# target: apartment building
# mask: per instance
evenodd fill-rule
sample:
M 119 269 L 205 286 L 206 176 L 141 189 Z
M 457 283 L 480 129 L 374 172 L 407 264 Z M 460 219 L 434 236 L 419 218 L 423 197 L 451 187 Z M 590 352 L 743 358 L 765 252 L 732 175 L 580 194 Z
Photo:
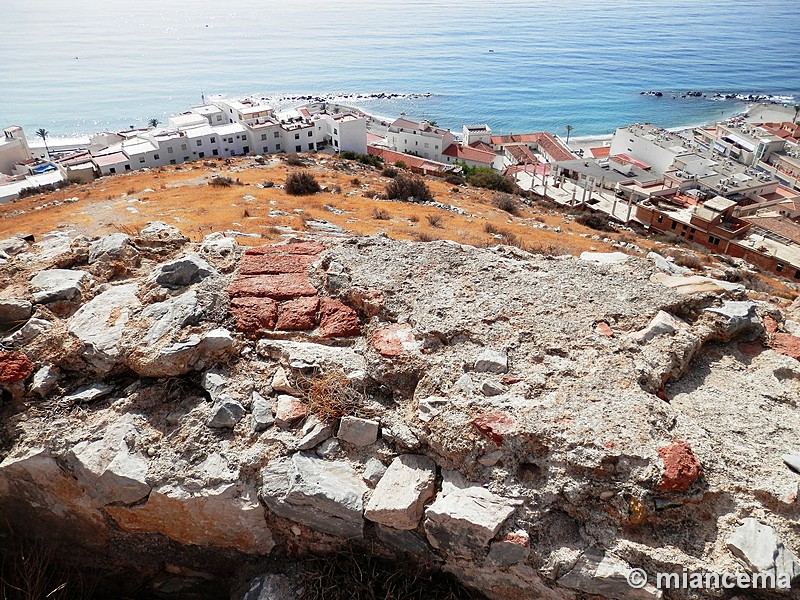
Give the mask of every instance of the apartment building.
M 402 117 L 390 124 L 386 139 L 390 150 L 410 154 L 442 163 L 448 163 L 443 151 L 456 142 L 456 136 L 450 131 L 434 126 L 428 121 L 415 122 Z

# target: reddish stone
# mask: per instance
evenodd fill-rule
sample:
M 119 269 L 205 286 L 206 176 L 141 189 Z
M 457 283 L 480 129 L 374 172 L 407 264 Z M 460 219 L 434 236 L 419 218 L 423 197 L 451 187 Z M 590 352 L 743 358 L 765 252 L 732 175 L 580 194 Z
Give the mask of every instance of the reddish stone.
M 276 327 L 277 330 L 309 330 L 314 329 L 316 322 L 316 318 L 319 301 L 318 297 L 305 297 L 283 302 L 279 306 L 279 314 Z
M 382 291 L 376 290 L 367 290 L 359 288 L 353 288 L 348 294 L 347 300 L 349 304 L 355 307 L 368 319 L 380 313 L 384 306 L 385 302 L 385 297 Z
M 305 241 L 307 242 L 296 242 L 287 244 L 269 245 L 249 248 L 245 251 L 245 255 L 287 254 L 304 255 L 315 255 L 325 250 L 324 246 L 317 242 Z
M 306 404 L 297 398 L 287 395 L 280 395 L 278 399 L 275 410 L 275 423 L 280 427 L 288 427 L 306 416 L 308 412 L 308 408 Z
M 678 440 L 667 446 L 660 448 L 658 452 L 664 463 L 664 472 L 658 487 L 658 491 L 686 491 L 703 473 L 701 465 L 694 455 L 688 443 Z
M 777 332 L 779 324 L 775 319 L 768 315 L 763 318 L 763 324 L 765 329 L 768 334 L 772 334 Z
M 530 538 L 528 533 L 523 530 L 516 530 L 508 533 L 502 540 L 503 542 L 515 544 L 527 548 L 529 547 Z
M 246 298 L 232 298 L 230 311 L 236 321 L 236 327 L 241 331 L 245 333 L 253 334 L 263 331 L 271 331 L 275 326 L 277 319 L 277 302 L 268 298 L 260 298 L 244 297 Z
M 0 383 L 13 383 L 23 381 L 32 373 L 33 365 L 29 358 L 24 353 L 9 351 L 0 351 Z
M 356 336 L 360 334 L 360 326 L 357 313 L 350 307 L 338 300 L 327 298 L 321 299 L 320 318 L 320 335 L 325 338 Z
M 512 432 L 517 423 L 508 413 L 496 411 L 498 412 L 487 412 L 474 419 L 472 423 L 481 433 L 490 439 L 499 446 L 503 445 L 504 436 Z
M 371 337 L 371 342 L 376 351 L 384 357 L 395 358 L 418 351 L 419 347 L 418 343 L 414 339 L 412 326 L 405 324 L 393 324 L 375 331 Z
M 609 337 L 613 337 L 614 333 L 610 326 L 606 322 L 602 321 L 595 325 L 595 330 L 598 334 Z
M 267 254 L 265 255 L 246 255 L 242 257 L 240 264 L 240 275 L 296 273 L 305 273 L 309 265 L 313 263 L 318 258 L 314 255 L 277 255 Z
M 306 296 L 314 296 L 317 292 L 305 273 L 293 273 L 291 274 L 261 275 L 239 276 L 228 288 L 229 295 L 233 297 L 249 296 L 254 297 L 267 297 L 277 300 L 286 300 Z
M 773 350 L 796 359 L 800 361 L 800 337 L 795 336 L 783 333 L 777 333 L 772 336 L 770 345 Z

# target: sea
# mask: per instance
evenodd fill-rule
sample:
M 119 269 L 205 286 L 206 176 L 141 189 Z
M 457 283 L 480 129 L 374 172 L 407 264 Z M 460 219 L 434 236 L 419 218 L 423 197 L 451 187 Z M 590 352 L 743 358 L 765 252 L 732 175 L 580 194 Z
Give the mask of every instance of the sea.
M 162 122 L 213 95 L 260 98 L 297 95 L 340 97 L 376 115 L 429 119 L 441 126 L 460 129 L 462 125 L 486 123 L 497 133 L 545 130 L 564 135 L 568 124 L 573 136 L 603 135 L 632 122 L 651 122 L 667 128 L 716 121 L 746 109 L 747 100 L 714 98 L 714 94 L 768 95 L 790 104 L 800 102 L 800 0 L 791 0 L 455 0 L 235 0 L 71 0 L 1 0 L 0 15 L 0 125 L 21 124 L 32 138 L 34 130 L 45 128 L 52 137 L 68 137 L 144 125 L 153 117 Z M 684 97 L 687 91 L 700 91 L 701 97 Z M 662 96 L 641 94 L 658 90 Z

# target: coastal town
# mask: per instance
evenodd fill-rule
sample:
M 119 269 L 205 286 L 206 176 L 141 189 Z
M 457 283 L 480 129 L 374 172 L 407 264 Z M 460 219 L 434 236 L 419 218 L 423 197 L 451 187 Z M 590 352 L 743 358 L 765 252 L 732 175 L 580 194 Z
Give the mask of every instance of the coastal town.
M 350 153 L 376 156 L 387 164 L 402 164 L 412 172 L 437 177 L 460 174 L 466 169 L 487 169 L 513 179 L 519 186 L 568 209 L 604 213 L 613 223 L 680 238 L 680 242 L 698 244 L 714 252 L 745 260 L 770 273 L 792 281 L 800 281 L 800 125 L 790 106 L 764 114 L 774 120 L 735 117 L 713 125 L 672 131 L 642 122 L 619 128 L 608 139 L 580 140 L 544 132 L 495 135 L 488 124 L 465 125 L 459 133 L 430 122 L 413 120 L 402 114 L 394 121 L 366 114 L 358 109 L 320 99 L 282 112 L 258 100 L 214 98 L 172 118 L 163 126 L 153 119 L 148 127 L 96 134 L 81 143 L 49 141 L 44 130 L 37 132 L 41 146 L 30 143 L 21 127 L 8 126 L 0 142 L 0 205 L 40 190 L 54 189 L 68 182 L 88 182 L 100 177 L 208 159 L 293 153 Z

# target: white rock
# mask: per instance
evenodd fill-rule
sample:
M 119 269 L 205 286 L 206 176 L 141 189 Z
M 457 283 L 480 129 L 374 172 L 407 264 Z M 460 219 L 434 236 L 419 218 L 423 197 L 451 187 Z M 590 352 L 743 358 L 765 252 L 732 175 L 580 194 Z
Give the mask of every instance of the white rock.
M 378 483 L 365 510 L 365 517 L 370 520 L 400 530 L 409 530 L 416 529 L 422 517 L 425 503 L 433 497 L 435 489 L 436 468 L 434 462 L 429 458 L 418 455 L 402 455 L 395 458 Z
M 367 446 L 376 442 L 379 431 L 379 424 L 377 421 L 350 416 L 343 416 L 340 421 L 339 429 L 337 433 L 337 438 L 344 441 L 359 447 Z
M 583 251 L 580 256 L 580 260 L 597 263 L 602 265 L 619 264 L 626 262 L 629 258 L 627 254 L 619 252 L 604 253 L 596 252 L 591 252 Z
M 90 278 L 90 274 L 84 271 L 63 269 L 51 269 L 41 271 L 31 279 L 31 286 L 33 290 L 33 298 L 36 303 L 48 303 L 58 301 L 74 301 L 80 299 L 83 290 Z
M 474 368 L 475 372 L 504 373 L 508 371 L 508 355 L 503 351 L 487 348 L 475 359 Z

